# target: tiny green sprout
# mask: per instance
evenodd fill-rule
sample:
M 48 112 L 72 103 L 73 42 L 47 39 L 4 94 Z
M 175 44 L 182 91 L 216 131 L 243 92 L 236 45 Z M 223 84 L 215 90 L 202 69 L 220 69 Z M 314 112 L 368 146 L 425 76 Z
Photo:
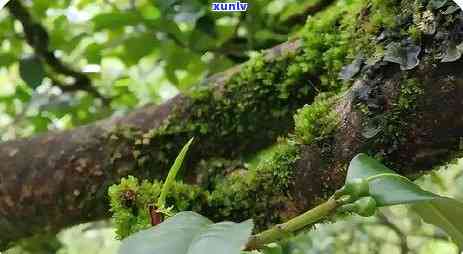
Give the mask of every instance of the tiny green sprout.
M 184 146 L 179 153 L 172 166 L 164 183 L 159 197 L 157 203 L 156 208 L 156 212 L 160 214 L 166 215 L 168 217 L 172 216 L 172 207 L 166 207 L 166 198 L 168 193 L 175 181 L 175 179 L 182 165 L 189 148 L 194 139 L 195 138 L 191 138 Z

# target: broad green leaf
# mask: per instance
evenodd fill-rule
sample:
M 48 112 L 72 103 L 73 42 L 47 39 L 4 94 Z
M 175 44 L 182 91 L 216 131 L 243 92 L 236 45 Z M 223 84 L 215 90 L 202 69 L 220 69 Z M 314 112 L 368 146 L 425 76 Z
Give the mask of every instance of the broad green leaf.
M 194 237 L 203 229 L 212 223 L 210 220 L 200 215 L 193 212 L 181 212 L 158 225 L 149 229 L 141 231 L 130 236 L 123 241 L 119 253 L 122 254 L 163 254 L 167 253 L 172 254 L 183 254 L 187 253 L 189 247 Z
M 411 204 L 415 211 L 427 222 L 435 225 L 445 230 L 460 247 L 463 248 L 463 221 L 461 217 L 463 214 L 463 203 L 450 198 L 440 196 L 422 189 L 416 184 L 381 164 L 380 162 L 364 154 L 359 154 L 350 163 L 346 179 L 346 183 L 353 183 L 355 179 L 363 179 L 367 180 L 369 184 L 370 194 L 376 201 L 379 206 L 385 206 L 401 204 Z
M 379 206 L 386 206 L 400 204 L 406 204 L 424 201 L 429 201 L 434 199 L 438 196 L 430 192 L 425 191 L 417 185 L 403 177 L 396 175 L 384 175 L 369 181 L 370 189 L 370 194 L 374 197 L 376 201 Z
M 21 77 L 26 83 L 29 87 L 34 88 L 40 86 L 45 76 L 45 72 L 44 67 L 41 61 L 36 57 L 28 57 L 21 59 L 19 65 L 19 73 Z
M 251 220 L 241 223 L 225 222 L 214 224 L 208 219 L 200 215 L 193 212 L 181 212 L 162 223 L 150 229 L 144 230 L 130 236 L 123 241 L 119 254 L 126 254 L 209 254 L 221 253 L 228 254 L 239 254 L 242 247 L 244 246 L 251 234 L 253 224 Z
M 432 224 L 439 227 L 448 233 L 451 237 L 456 243 L 460 249 L 463 249 L 463 203 L 462 203 L 450 198 L 440 197 L 439 198 L 432 200 L 428 202 L 422 202 L 412 205 L 413 210 L 421 216 L 425 222 Z
M 360 179 L 384 173 L 391 173 L 395 174 L 395 172 L 391 170 L 382 164 L 378 161 L 364 154 L 360 154 L 355 157 L 351 160 L 347 173 L 346 182 L 351 182 L 355 179 Z
M 356 179 L 368 179 L 369 184 L 370 194 L 376 201 L 379 206 L 386 206 L 400 204 L 407 204 L 416 202 L 433 200 L 438 196 L 430 192 L 425 191 L 417 185 L 406 178 L 398 174 L 385 166 L 378 161 L 364 154 L 358 154 L 351 162 L 349 166 L 346 180 L 346 184 L 352 182 Z
M 209 225 L 206 229 L 193 239 L 193 241 L 187 253 L 188 254 L 204 254 L 208 253 L 215 254 L 213 253 L 230 254 L 238 254 L 247 242 L 252 232 L 253 224 L 251 220 L 249 220 L 242 223 L 224 222 Z

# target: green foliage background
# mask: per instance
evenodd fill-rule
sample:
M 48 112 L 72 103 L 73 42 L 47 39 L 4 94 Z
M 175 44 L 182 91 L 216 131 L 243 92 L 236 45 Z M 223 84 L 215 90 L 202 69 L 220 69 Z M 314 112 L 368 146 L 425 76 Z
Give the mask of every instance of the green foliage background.
M 65 129 L 88 123 L 107 116 L 122 114 L 136 107 L 149 103 L 160 103 L 199 82 L 205 77 L 247 60 L 258 51 L 285 41 L 305 22 L 286 25 L 287 19 L 302 10 L 301 6 L 313 4 L 319 0 L 302 1 L 298 0 L 250 1 L 252 8 L 246 13 L 210 13 L 210 1 L 204 0 L 179 1 L 175 0 L 158 1 L 138 0 L 127 1 L 113 0 L 83 1 L 60 0 L 54 1 L 38 0 L 24 2 L 34 19 L 43 25 L 49 33 L 49 48 L 65 63 L 77 70 L 81 70 L 92 78 L 93 84 L 102 95 L 111 98 L 110 105 L 103 105 L 102 101 L 85 92 L 62 93 L 60 89 L 52 85 L 51 78 L 66 81 L 66 77 L 54 71 L 34 56 L 33 49 L 26 43 L 21 25 L 11 17 L 5 8 L 0 11 L 0 104 L 0 136 L 4 140 L 27 136 L 53 129 Z

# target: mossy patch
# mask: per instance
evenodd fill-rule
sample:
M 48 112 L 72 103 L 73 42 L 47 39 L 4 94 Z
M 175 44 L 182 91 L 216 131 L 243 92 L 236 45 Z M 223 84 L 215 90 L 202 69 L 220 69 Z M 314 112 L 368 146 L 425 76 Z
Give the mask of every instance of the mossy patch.
M 175 183 L 167 198 L 167 205 L 173 207 L 175 212 L 187 210 L 196 211 L 213 219 L 220 220 L 226 219 L 234 221 L 241 221 L 252 217 L 260 229 L 272 224 L 282 222 L 288 216 L 283 208 L 290 203 L 290 198 L 287 192 L 289 182 L 292 176 L 292 170 L 298 154 L 295 144 L 281 144 L 273 156 L 269 159 L 262 162 L 255 168 L 248 168 L 238 169 L 217 180 L 211 188 L 207 190 L 196 185 L 190 185 L 179 182 Z M 159 181 L 151 182 L 146 180 L 141 181 L 131 176 L 121 180 L 120 184 L 114 185 L 109 188 L 109 194 L 111 207 L 118 237 L 122 239 L 135 232 L 150 227 L 149 206 L 155 204 L 160 193 L 162 185 Z M 274 213 L 279 207 L 282 213 Z
M 295 140 L 302 144 L 308 145 L 321 140 L 327 137 L 335 130 L 339 123 L 339 117 L 337 113 L 333 108 L 333 105 L 336 100 L 336 96 L 329 98 L 323 95 L 318 97 L 311 105 L 306 105 L 297 111 L 294 117 L 295 125 Z
M 111 203 L 111 210 L 116 228 L 116 233 L 120 240 L 133 233 L 151 226 L 150 221 L 149 206 L 155 204 L 160 194 L 162 185 L 159 181 L 150 182 L 146 180 L 140 181 L 136 177 L 131 176 L 121 179 L 120 184 L 111 186 L 108 191 Z M 205 195 L 199 187 L 180 183 L 175 183 L 167 198 L 167 204 L 174 206 L 174 211 L 195 210 L 200 210 L 205 201 Z

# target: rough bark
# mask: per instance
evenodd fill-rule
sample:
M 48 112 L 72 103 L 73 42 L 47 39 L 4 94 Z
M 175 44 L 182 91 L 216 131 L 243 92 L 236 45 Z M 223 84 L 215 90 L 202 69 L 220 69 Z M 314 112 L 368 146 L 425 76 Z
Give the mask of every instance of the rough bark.
M 460 154 L 463 131 L 463 74 L 461 70 L 463 66 L 463 60 L 458 62 L 435 64 L 422 64 L 416 70 L 407 72 L 400 71 L 398 66 L 389 65 L 382 68 L 374 73 L 374 78 L 357 80 L 354 85 L 340 100 L 333 108 L 340 114 L 341 124 L 328 141 L 317 144 L 303 146 L 299 160 L 296 164 L 296 171 L 294 184 L 291 189 L 300 211 L 312 206 L 319 200 L 331 194 L 344 183 L 348 163 L 357 154 L 362 152 L 382 157 L 386 164 L 400 173 L 413 178 L 446 162 Z M 380 115 L 393 113 L 402 90 L 407 88 L 403 77 L 416 77 L 424 93 L 418 96 L 413 112 L 401 112 L 402 122 L 399 139 L 394 135 L 380 133 L 374 137 L 365 138 L 364 133 L 369 116 L 360 110 L 359 104 L 367 103 L 359 96 L 366 91 L 370 91 L 368 100 L 377 100 L 381 107 L 375 114 Z

